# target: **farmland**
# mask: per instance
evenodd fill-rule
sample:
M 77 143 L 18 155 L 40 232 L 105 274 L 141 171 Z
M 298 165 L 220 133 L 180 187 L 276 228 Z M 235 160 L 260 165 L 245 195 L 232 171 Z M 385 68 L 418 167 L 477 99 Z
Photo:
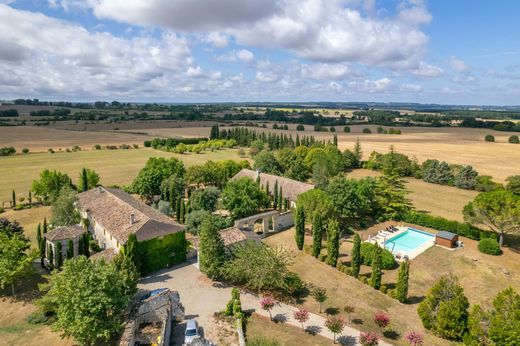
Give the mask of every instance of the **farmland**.
M 33 180 L 38 178 L 39 172 L 46 168 L 67 173 L 76 183 L 80 170 L 85 166 L 98 172 L 101 178 L 101 183 L 108 186 L 129 184 L 145 164 L 149 157 L 179 157 L 187 166 L 202 163 L 208 160 L 240 159 L 236 150 L 232 149 L 196 154 L 186 154 L 182 155 L 160 151 L 149 148 L 139 148 L 141 149 L 117 150 L 93 150 L 74 152 L 38 153 L 5 157 L 0 157 L 0 167 L 2 167 L 2 183 L 0 187 L 0 201 L 10 200 L 12 188 L 16 191 L 18 197 L 23 196 L 27 197 L 29 189 Z

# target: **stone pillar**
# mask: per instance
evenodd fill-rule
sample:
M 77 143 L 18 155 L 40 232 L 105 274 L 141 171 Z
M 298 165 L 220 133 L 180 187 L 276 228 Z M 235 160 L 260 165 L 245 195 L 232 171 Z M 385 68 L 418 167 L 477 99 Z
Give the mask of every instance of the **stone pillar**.
M 269 218 L 265 217 L 262 220 L 263 224 L 263 228 L 264 236 L 267 236 L 269 232 Z
M 278 215 L 273 215 L 272 220 L 273 226 L 273 230 L 274 232 L 278 232 L 279 228 L 278 227 Z

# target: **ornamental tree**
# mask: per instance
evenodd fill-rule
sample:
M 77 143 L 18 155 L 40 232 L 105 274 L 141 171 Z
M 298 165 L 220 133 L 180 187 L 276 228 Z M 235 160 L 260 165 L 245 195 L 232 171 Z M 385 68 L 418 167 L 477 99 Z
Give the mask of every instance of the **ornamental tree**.
M 361 332 L 360 335 L 359 340 L 361 345 L 364 346 L 375 346 L 379 344 L 379 338 L 376 333 L 372 332 Z
M 344 307 L 344 312 L 347 313 L 349 320 L 349 325 L 351 322 L 351 314 L 355 312 L 355 307 L 350 305 L 348 305 Z
M 520 233 L 520 197 L 507 190 L 497 190 L 495 191 L 481 193 L 475 197 L 475 199 L 464 207 L 463 212 L 465 221 L 475 224 L 483 224 L 487 226 L 493 231 L 499 234 L 500 238 L 499 243 L 502 248 L 505 234 L 512 233 Z
M 272 319 L 272 311 L 273 307 L 277 304 L 276 300 L 271 296 L 264 296 L 260 301 L 261 308 L 269 313 L 270 319 L 271 321 Z
M 322 310 L 322 305 L 328 298 L 326 289 L 321 287 L 317 287 L 312 290 L 311 294 L 314 299 L 318 304 L 319 302 L 319 311 L 321 314 Z
M 294 319 L 301 323 L 302 329 L 304 329 L 304 323 L 307 322 L 310 316 L 309 315 L 309 310 L 303 308 L 296 311 L 294 311 L 293 315 Z
M 336 341 L 336 335 L 341 333 L 343 330 L 345 326 L 345 322 L 344 322 L 343 318 L 339 317 L 331 316 L 329 317 L 328 317 L 325 323 L 325 325 L 329 331 L 333 333 L 333 342 L 335 345 Z
M 405 333 L 404 339 L 412 346 L 422 346 L 424 341 L 424 339 L 423 335 L 418 333 L 414 331 L 411 331 L 406 334 Z

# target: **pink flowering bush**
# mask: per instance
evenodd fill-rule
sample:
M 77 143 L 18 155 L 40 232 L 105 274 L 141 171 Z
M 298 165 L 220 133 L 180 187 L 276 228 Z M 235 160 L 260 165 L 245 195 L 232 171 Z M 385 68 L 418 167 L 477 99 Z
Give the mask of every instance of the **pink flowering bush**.
M 424 341 L 424 339 L 422 335 L 414 331 L 411 331 L 404 336 L 405 340 L 407 340 L 410 345 L 415 346 L 422 346 Z
M 381 329 L 385 329 L 390 323 L 390 318 L 386 313 L 382 312 L 377 312 L 374 317 L 374 321 Z
M 302 326 L 302 329 L 304 329 L 304 324 L 309 318 L 309 311 L 306 309 L 300 309 L 296 311 L 293 314 L 294 319 L 300 322 Z
M 359 340 L 362 346 L 375 346 L 379 344 L 379 338 L 376 333 L 372 332 L 361 332 L 360 335 L 360 340 Z
M 269 312 L 270 319 L 272 320 L 272 318 L 271 311 L 276 304 L 276 301 L 270 296 L 265 296 L 260 300 L 260 304 L 262 309 Z

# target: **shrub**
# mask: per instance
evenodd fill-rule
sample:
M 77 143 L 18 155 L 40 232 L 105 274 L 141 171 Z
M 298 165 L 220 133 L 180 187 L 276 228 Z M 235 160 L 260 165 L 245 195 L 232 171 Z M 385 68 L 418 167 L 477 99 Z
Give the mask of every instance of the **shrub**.
M 362 131 L 363 133 L 368 134 L 372 133 L 370 129 L 368 128 L 364 128 Z
M 26 154 L 29 153 L 29 149 L 27 148 L 23 148 L 22 151 L 22 153 Z
M 2 147 L 4 148 L 0 148 L 0 156 L 7 156 L 12 155 L 16 153 L 16 151 L 14 147 Z
M 51 148 L 49 148 L 48 151 L 50 153 L 54 153 L 55 151 Z
M 423 343 L 424 339 L 422 335 L 414 331 L 411 331 L 406 334 L 405 333 L 404 339 L 412 346 L 419 346 L 423 345 Z
M 485 139 L 486 142 L 495 142 L 495 137 L 492 135 L 488 135 L 490 134 L 486 135 L 484 139 Z
M 361 256 L 363 265 L 371 266 L 372 262 L 372 255 L 375 248 L 373 244 L 365 242 L 361 244 Z M 395 261 L 393 256 L 390 251 L 386 249 L 382 249 L 382 269 L 391 269 L 395 266 Z
M 381 285 L 379 289 L 381 293 L 386 294 L 387 294 L 388 289 L 386 285 Z
M 508 138 L 508 143 L 515 144 L 519 144 L 520 142 L 520 140 L 518 136 L 517 135 L 513 135 Z
M 359 281 L 364 284 L 367 284 L 368 280 L 366 276 L 359 276 Z
M 318 256 L 318 260 L 322 261 L 323 262 L 325 261 L 327 257 L 326 254 L 321 254 Z
M 296 130 L 299 131 L 304 131 L 305 129 L 304 125 L 299 124 L 298 126 L 297 124 Z
M 399 221 L 402 221 L 418 225 L 435 229 L 448 231 L 471 239 L 478 240 L 489 238 L 498 239 L 498 234 L 491 232 L 482 230 L 469 224 L 445 219 L 445 218 L 434 216 L 419 212 L 410 212 L 399 216 Z
M 489 238 L 485 238 L 481 240 L 480 240 L 478 244 L 478 248 L 480 252 L 490 255 L 500 255 L 502 251 L 501 251 L 499 243 L 494 239 Z
M 374 316 L 374 320 L 375 324 L 379 326 L 381 329 L 385 329 L 390 323 L 390 317 L 384 312 L 377 312 Z
M 377 346 L 379 343 L 379 338 L 376 333 L 372 332 L 361 332 L 359 338 L 360 344 L 363 346 Z
M 345 126 L 343 129 L 343 132 L 346 133 L 350 133 L 351 130 L 349 126 Z
M 330 132 L 336 132 L 336 131 L 335 127 L 331 126 L 329 129 Z

